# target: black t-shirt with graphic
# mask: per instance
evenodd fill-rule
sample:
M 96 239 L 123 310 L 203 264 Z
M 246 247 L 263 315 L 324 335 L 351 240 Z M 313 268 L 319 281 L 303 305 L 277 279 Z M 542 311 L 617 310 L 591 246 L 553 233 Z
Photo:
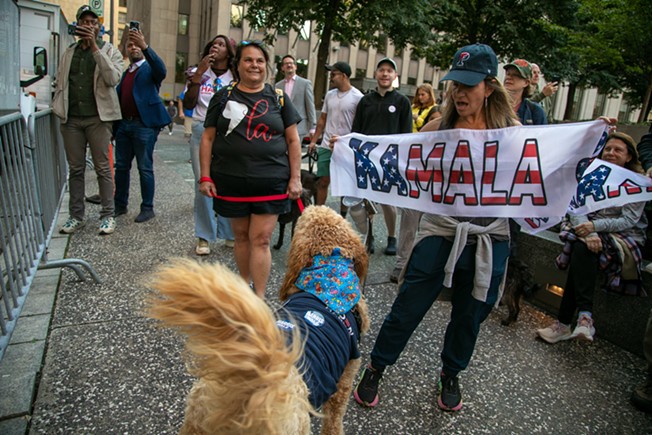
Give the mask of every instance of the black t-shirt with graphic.
M 285 93 L 282 106 L 276 93 L 267 83 L 262 91 L 255 93 L 245 93 L 236 87 L 232 89 L 227 101 L 220 103 L 228 89 L 224 88 L 215 94 L 209 105 L 204 125 L 206 127 L 216 127 L 217 132 L 212 148 L 211 176 L 216 177 L 225 176 L 290 179 L 290 172 L 285 135 L 286 128 L 302 120 L 288 97 Z M 221 105 L 223 109 L 219 114 Z

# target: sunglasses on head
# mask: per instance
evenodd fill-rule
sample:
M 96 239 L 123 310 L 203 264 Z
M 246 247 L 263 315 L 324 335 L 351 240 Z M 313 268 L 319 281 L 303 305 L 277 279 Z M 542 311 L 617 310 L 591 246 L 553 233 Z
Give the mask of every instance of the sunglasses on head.
M 264 43 L 260 40 L 252 40 L 250 41 L 244 40 L 239 43 L 239 44 L 242 48 L 243 47 L 251 45 L 255 46 L 261 49 L 265 49 L 266 47 Z

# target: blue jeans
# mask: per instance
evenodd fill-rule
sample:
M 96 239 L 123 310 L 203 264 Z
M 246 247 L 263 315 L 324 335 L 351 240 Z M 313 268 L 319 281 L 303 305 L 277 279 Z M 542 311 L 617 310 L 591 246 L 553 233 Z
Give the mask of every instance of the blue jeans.
M 453 243 L 440 236 L 431 236 L 423 239 L 415 246 L 409 260 L 402 285 L 390 311 L 382 325 L 371 354 L 371 365 L 378 369 L 394 364 L 403 350 L 412 334 L 443 289 L 444 268 Z M 473 352 L 481 324 L 491 311 L 497 300 L 498 290 L 504 273 L 509 252 L 509 241 L 493 242 L 492 250 L 493 258 L 491 280 L 486 302 L 474 299 L 472 294 L 475 271 L 475 257 L 476 245 L 467 245 L 458 259 L 453 277 L 452 308 L 450 320 L 445 333 L 443 347 L 441 354 L 444 372 L 450 376 L 455 376 L 467 367 Z
M 142 199 L 141 210 L 152 210 L 155 187 L 155 182 L 153 168 L 153 152 L 159 131 L 159 129 L 144 126 L 140 120 L 121 120 L 115 139 L 115 191 L 114 198 L 116 207 L 126 208 L 128 204 L 131 165 L 135 156 L 140 178 L 141 195 Z
M 199 188 L 198 181 L 200 177 L 199 146 L 204 129 L 202 121 L 193 121 L 192 128 L 192 133 L 190 141 L 190 155 L 195 181 L 194 215 L 195 231 L 195 236 L 211 242 L 217 241 L 217 238 L 228 240 L 234 240 L 234 235 L 230 223 L 230 219 L 217 215 L 213 208 L 213 199 L 206 196 L 199 192 Z

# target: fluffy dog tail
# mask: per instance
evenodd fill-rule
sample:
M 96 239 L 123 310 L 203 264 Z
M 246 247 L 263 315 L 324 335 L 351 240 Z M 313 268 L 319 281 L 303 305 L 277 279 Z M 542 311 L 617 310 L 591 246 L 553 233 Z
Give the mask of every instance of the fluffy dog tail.
M 183 432 L 198 433 L 310 433 L 309 413 L 313 411 L 309 403 L 307 388 L 296 367 L 302 352 L 302 343 L 297 334 L 288 348 L 285 335 L 277 328 L 274 315 L 264 301 L 257 297 L 243 280 L 224 266 L 217 264 L 206 265 L 189 260 L 178 260 L 156 272 L 151 287 L 161 294 L 163 298 L 153 297 L 150 304 L 149 316 L 162 321 L 165 325 L 177 328 L 187 336 L 186 347 L 190 354 L 190 373 L 200 379 L 189 395 Z

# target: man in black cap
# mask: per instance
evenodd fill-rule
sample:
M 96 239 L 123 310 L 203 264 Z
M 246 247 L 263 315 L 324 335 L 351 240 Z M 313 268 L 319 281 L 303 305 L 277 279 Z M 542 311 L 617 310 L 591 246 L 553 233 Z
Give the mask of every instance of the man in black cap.
M 377 88 L 362 98 L 358 104 L 351 131 L 367 135 L 386 135 L 412 132 L 412 118 L 411 105 L 408 98 L 394 89 L 393 84 L 398 77 L 396 63 L 390 58 L 383 58 L 378 62 L 375 72 L 375 77 L 377 81 Z M 388 242 L 385 251 L 385 255 L 397 255 L 397 241 L 395 236 L 396 226 L 396 207 L 387 205 L 381 205 L 388 233 Z M 370 246 L 373 253 L 373 239 Z
M 317 148 L 318 156 L 318 164 L 317 174 L 319 178 L 317 189 L 316 205 L 321 205 L 325 204 L 328 192 L 328 187 L 330 183 L 330 176 L 329 167 L 332 152 L 329 147 L 330 136 L 342 136 L 351 132 L 351 128 L 357 105 L 364 94 L 350 84 L 351 66 L 345 62 L 340 61 L 333 64 L 325 66 L 329 73 L 331 89 L 326 95 L 320 116 L 318 120 L 315 133 L 312 137 L 309 147 L 310 152 L 315 151 L 317 139 L 323 134 L 321 145 Z M 346 212 L 341 209 L 342 214 Z
M 101 25 L 98 17 L 87 4 L 78 9 L 76 16 L 77 21 L 76 34 L 78 41 L 67 48 L 60 61 L 56 77 L 56 88 L 52 104 L 54 113 L 61 119 L 61 131 L 69 167 L 69 217 L 60 231 L 69 235 L 83 226 L 85 209 L 84 198 L 85 183 L 84 176 L 86 165 L 86 144 L 89 144 L 98 181 L 101 204 L 99 233 L 103 235 L 113 233 L 115 229 L 112 170 L 109 159 L 109 151 L 113 121 L 122 119 L 116 89 L 121 77 L 123 62 L 121 53 L 113 46 L 99 37 Z

